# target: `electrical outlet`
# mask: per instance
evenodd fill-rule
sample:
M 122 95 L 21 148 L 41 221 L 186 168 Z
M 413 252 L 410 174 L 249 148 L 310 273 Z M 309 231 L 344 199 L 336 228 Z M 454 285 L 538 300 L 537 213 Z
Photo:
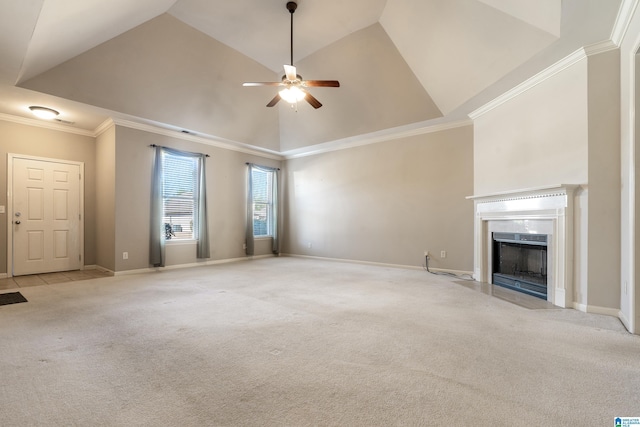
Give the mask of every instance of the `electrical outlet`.
M 129 256 L 128 257 L 128 252 L 123 252 L 122 256 L 123 260 L 127 260 Z
M 311 249 L 312 248 L 312 244 L 310 241 L 308 244 L 308 248 Z
M 446 250 L 445 252 L 444 250 L 440 252 L 440 257 L 442 258 L 446 258 Z
M 246 243 L 243 243 L 243 249 L 247 249 L 247 247 Z

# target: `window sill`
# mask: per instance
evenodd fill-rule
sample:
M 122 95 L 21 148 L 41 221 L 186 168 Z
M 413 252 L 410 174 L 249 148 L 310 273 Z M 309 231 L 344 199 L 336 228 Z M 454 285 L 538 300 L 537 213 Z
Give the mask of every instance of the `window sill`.
M 269 240 L 273 238 L 274 237 L 270 235 L 268 236 L 260 236 L 254 237 L 254 241 L 265 240 Z
M 180 245 L 196 245 L 198 241 L 197 239 L 179 239 L 175 240 L 171 239 L 173 240 L 165 240 L 165 245 L 175 246 Z

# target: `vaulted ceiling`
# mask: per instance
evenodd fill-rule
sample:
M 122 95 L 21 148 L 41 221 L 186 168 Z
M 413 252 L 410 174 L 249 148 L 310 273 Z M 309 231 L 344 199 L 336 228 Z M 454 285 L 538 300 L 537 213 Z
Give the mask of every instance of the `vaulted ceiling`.
M 247 145 L 270 152 L 285 153 L 334 141 L 391 129 L 421 126 L 466 118 L 466 114 L 579 48 L 610 39 L 621 0 L 299 0 L 294 19 L 294 62 L 305 79 L 338 79 L 342 88 L 316 88 L 311 91 L 325 105 L 316 111 L 306 104 L 291 108 L 282 101 L 275 109 L 264 106 L 275 94 L 274 88 L 244 88 L 243 81 L 280 80 L 282 65 L 289 62 L 289 15 L 284 0 L 34 0 L 0 2 L 0 114 L 28 117 L 28 105 L 43 104 L 61 111 L 60 119 L 80 129 L 94 129 L 109 116 L 175 129 L 186 129 L 201 136 Z

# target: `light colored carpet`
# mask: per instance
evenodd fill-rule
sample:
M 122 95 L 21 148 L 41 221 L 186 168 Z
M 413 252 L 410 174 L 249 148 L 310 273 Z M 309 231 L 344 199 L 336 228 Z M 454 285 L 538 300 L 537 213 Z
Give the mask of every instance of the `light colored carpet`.
M 20 289 L 29 302 L 0 307 L 0 424 L 8 426 L 50 425 L 79 426 L 307 426 L 432 426 L 451 425 L 494 426 L 611 426 L 615 416 L 640 416 L 640 337 L 628 334 L 615 318 L 586 314 L 573 310 L 529 309 L 455 283 L 457 279 L 432 275 L 419 271 L 285 257 L 132 276 L 121 276 Z

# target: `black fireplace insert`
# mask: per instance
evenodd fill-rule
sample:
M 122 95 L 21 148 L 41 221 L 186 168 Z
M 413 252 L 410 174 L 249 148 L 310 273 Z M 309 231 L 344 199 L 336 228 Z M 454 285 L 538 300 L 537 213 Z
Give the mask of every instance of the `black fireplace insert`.
M 541 234 L 513 233 L 493 232 L 493 270 L 492 274 L 493 284 L 518 291 L 547 300 L 547 244 L 548 236 Z

